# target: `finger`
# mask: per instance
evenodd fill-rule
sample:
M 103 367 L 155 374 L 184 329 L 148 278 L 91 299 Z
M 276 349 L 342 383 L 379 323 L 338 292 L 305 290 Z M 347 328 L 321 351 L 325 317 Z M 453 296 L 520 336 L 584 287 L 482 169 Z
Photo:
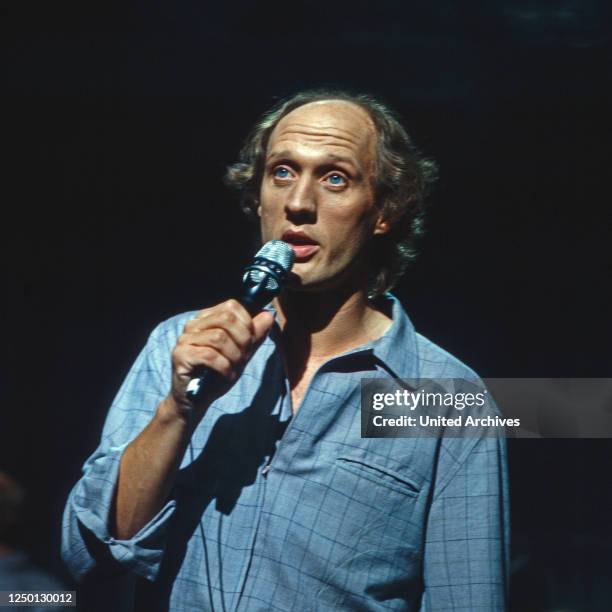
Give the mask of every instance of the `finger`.
M 220 329 L 227 333 L 238 347 L 244 351 L 248 350 L 252 345 L 254 332 L 251 331 L 252 324 L 248 327 L 240 320 L 234 319 L 230 316 L 219 316 L 215 322 L 212 317 L 205 319 L 194 319 L 186 324 L 184 330 L 184 335 L 189 343 L 198 344 L 207 344 L 198 340 L 202 338 L 201 334 L 213 329 Z
M 273 313 L 266 311 L 262 311 L 253 318 L 254 336 L 254 343 L 256 347 L 262 342 L 274 324 L 275 320 Z
M 232 379 L 235 375 L 234 366 L 227 357 L 212 347 L 206 346 L 199 347 L 192 346 L 182 354 L 182 359 L 187 370 L 192 373 L 203 367 L 214 370 L 226 377 Z
M 203 347 L 207 346 L 213 348 L 222 354 L 233 363 L 236 363 L 245 357 L 246 351 L 251 345 L 250 338 L 247 333 L 247 339 L 243 346 L 238 344 L 227 330 L 220 328 L 214 328 L 192 333 L 185 335 L 188 343 L 194 346 Z
M 229 325 L 237 319 L 243 322 L 247 327 L 251 328 L 252 324 L 251 316 L 241 303 L 234 299 L 230 299 L 214 307 L 202 310 L 196 317 L 196 319 L 201 319 L 216 323 L 226 321 Z M 219 326 L 215 324 L 214 326 Z

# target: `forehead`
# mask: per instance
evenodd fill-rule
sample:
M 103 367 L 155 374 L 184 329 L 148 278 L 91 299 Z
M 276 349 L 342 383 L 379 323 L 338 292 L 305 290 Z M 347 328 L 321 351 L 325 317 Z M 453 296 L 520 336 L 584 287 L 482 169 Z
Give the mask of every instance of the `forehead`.
M 361 158 L 365 156 L 372 159 L 375 150 L 376 132 L 374 124 L 367 112 L 359 106 L 351 102 L 338 100 L 326 100 L 309 103 L 294 109 L 279 121 L 269 139 L 268 154 L 278 147 L 284 148 L 284 145 L 301 145 L 312 148 L 319 147 L 329 149 L 338 148 L 343 154 L 350 153 Z

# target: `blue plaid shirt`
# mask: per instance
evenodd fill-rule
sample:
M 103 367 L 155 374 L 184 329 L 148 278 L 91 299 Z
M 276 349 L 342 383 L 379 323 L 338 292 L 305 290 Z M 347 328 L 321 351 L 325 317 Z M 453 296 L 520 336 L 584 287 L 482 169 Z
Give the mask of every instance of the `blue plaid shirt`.
M 83 475 L 69 496 L 63 524 L 63 557 L 77 579 L 115 565 L 147 579 L 147 609 L 231 611 L 400 610 L 496 611 L 505 609 L 508 557 L 508 502 L 505 445 L 501 438 L 417 438 L 363 439 L 360 434 L 360 379 L 375 376 L 410 378 L 477 378 L 473 371 L 416 332 L 398 300 L 387 295 L 392 304 L 392 325 L 382 338 L 327 361 L 314 375 L 297 414 L 292 417 L 290 394 L 275 329 L 257 351 L 235 386 L 211 406 L 193 435 L 169 500 L 159 513 L 130 540 L 114 540 L 109 531 L 109 518 L 120 460 L 126 445 L 144 428 L 171 387 L 171 352 L 185 324 L 195 313 L 184 313 L 157 326 L 134 364 L 109 411 L 98 450 L 85 463 Z

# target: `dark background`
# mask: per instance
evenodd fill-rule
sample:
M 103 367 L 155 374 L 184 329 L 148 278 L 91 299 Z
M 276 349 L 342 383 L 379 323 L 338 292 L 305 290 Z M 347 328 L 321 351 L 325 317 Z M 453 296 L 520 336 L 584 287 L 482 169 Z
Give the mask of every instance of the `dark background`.
M 80 2 L 18 3 L 18 8 L 6 7 L 1 32 L 5 47 L 3 141 L 9 160 L 4 184 L 2 236 L 6 294 L 2 304 L 3 349 L 0 467 L 16 476 L 30 492 L 22 543 L 40 564 L 58 571 L 59 524 L 63 504 L 85 458 L 95 448 L 107 408 L 129 366 L 156 322 L 180 311 L 202 307 L 231 294 L 252 251 L 250 228 L 220 180 L 256 117 L 280 97 L 309 86 L 334 85 L 377 94 L 398 110 L 422 150 L 440 163 L 441 179 L 434 195 L 422 255 L 397 290 L 418 330 L 476 369 L 484 377 L 610 377 L 609 283 L 610 199 L 611 17 L 607 1 L 588 0 L 557 2 L 313 2 L 247 1 L 213 4 L 193 1 L 178 3 L 93 4 Z M 515 440 L 510 443 L 513 543 L 513 610 L 609 610 L 612 605 L 612 513 L 611 442 L 607 440 Z

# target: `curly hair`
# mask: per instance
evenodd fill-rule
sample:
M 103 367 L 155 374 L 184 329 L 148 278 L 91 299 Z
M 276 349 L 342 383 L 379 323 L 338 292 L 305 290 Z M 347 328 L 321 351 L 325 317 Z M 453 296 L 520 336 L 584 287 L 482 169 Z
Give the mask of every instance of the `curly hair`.
M 256 214 L 261 182 L 264 171 L 267 146 L 271 133 L 282 118 L 298 107 L 314 102 L 336 100 L 350 102 L 365 110 L 373 122 L 377 132 L 377 152 L 375 166 L 375 196 L 384 218 L 392 227 L 388 233 L 375 237 L 371 261 L 369 292 L 372 297 L 390 290 L 416 256 L 416 242 L 423 233 L 423 224 L 426 197 L 437 177 L 437 164 L 421 154 L 393 111 L 379 100 L 367 94 L 352 94 L 342 90 L 319 89 L 300 92 L 278 103 L 261 117 L 250 133 L 240 153 L 238 162 L 228 167 L 224 183 L 238 192 L 242 209 L 252 218 Z

